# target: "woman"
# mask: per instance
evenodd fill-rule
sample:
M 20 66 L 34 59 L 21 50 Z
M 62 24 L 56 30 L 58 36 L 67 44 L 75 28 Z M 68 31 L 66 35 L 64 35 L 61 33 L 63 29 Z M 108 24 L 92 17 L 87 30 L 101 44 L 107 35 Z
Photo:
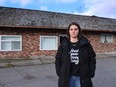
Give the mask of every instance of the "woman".
M 58 87 L 93 87 L 93 85 L 91 79 L 92 78 L 94 77 L 96 65 L 96 61 L 95 57 L 96 55 L 89 41 L 83 36 L 82 37 L 82 32 L 80 26 L 75 22 L 71 23 L 68 27 L 67 32 L 67 37 L 64 37 L 63 40 L 62 40 L 57 52 L 56 57 L 55 55 L 56 61 L 55 59 L 56 72 L 59 78 L 58 83 Z

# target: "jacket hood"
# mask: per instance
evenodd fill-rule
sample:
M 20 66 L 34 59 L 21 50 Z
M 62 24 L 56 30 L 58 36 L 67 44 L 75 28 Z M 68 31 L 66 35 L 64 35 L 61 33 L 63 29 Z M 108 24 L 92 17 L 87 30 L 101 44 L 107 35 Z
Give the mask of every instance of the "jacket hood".
M 80 37 L 79 44 L 79 48 L 80 48 L 91 43 L 89 41 L 87 38 L 83 37 L 81 39 Z
M 62 36 L 61 43 L 60 44 L 64 46 L 67 46 L 69 42 L 69 40 L 65 35 L 63 38 Z
M 79 39 L 79 48 L 80 48 L 91 43 L 89 41 L 86 37 L 83 36 L 83 37 Z M 70 42 L 70 41 L 66 36 L 64 37 L 63 37 L 61 41 L 61 45 L 66 46 L 68 46 Z

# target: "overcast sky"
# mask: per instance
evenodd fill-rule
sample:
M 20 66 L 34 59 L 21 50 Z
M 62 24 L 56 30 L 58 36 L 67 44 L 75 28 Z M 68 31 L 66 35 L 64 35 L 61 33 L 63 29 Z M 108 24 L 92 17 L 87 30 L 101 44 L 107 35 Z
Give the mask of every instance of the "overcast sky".
M 67 13 L 74 14 L 85 15 L 92 16 L 93 15 L 101 17 L 114 18 L 116 19 L 116 0 L 0 0 L 0 6 L 10 7 L 21 8 L 31 9 L 38 10 L 51 11 L 56 12 Z

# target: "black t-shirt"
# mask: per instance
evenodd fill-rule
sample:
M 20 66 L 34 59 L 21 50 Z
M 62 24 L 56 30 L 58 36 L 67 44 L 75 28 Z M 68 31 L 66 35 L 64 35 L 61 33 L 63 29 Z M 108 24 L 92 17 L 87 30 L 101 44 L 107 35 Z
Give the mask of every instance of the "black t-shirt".
M 79 53 L 78 55 L 79 49 L 78 42 L 74 43 L 70 42 L 70 54 L 71 66 L 70 75 L 75 76 L 79 76 Z

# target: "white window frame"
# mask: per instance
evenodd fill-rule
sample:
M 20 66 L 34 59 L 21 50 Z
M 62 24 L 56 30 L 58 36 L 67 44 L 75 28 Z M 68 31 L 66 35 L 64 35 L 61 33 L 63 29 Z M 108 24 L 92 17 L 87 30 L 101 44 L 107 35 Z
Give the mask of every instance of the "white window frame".
M 0 35 L 0 51 L 22 51 L 22 35 Z M 20 41 L 20 49 L 14 50 L 11 49 L 11 45 L 10 48 L 10 50 L 1 50 L 1 43 L 2 41 L 6 41 L 7 43 L 7 41 L 11 43 L 13 41 Z M 1 40 L 2 37 L 19 37 L 21 39 L 19 40 Z
M 42 36 L 44 35 L 40 36 L 40 50 L 57 50 L 58 46 L 58 36 Z M 43 40 L 41 39 L 45 37 L 55 37 L 56 39 L 55 49 L 43 49 L 41 48 L 42 42 L 41 40 Z
M 102 33 L 100 36 L 100 42 L 103 43 L 113 43 L 113 34 L 106 33 Z M 105 42 L 102 42 L 101 38 L 102 39 L 101 37 L 104 36 L 106 41 L 108 40 L 107 39 L 107 35 L 111 35 L 111 42 L 108 41 L 108 42 L 103 41 Z

